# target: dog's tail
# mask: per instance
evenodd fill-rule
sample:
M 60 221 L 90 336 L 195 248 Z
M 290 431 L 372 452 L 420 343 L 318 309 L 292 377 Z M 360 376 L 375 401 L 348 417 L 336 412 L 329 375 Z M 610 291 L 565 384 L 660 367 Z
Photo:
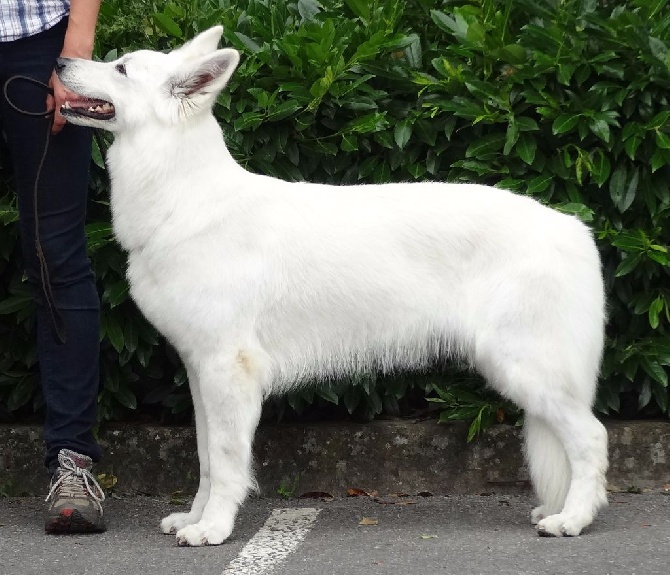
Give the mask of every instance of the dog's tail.
M 545 515 L 559 513 L 563 508 L 571 480 L 571 468 L 565 451 L 559 439 L 542 419 L 526 414 L 524 424 L 525 448 L 530 470 L 531 478 Z

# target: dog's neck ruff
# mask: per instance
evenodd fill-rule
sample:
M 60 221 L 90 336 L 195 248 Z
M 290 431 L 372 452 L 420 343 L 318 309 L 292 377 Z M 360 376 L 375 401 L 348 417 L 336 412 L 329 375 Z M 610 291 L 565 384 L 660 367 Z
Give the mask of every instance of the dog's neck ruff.
M 143 249 L 152 241 L 172 242 L 188 229 L 194 234 L 207 225 L 219 207 L 225 213 L 224 204 L 234 202 L 239 193 L 239 183 L 260 177 L 247 172 L 233 159 L 226 146 L 219 126 L 212 115 L 175 126 L 159 125 L 139 130 L 127 130 L 118 133 L 107 154 L 107 160 L 111 177 L 112 209 L 114 231 L 123 248 L 128 251 Z M 188 226 L 181 226 L 182 219 L 190 218 Z

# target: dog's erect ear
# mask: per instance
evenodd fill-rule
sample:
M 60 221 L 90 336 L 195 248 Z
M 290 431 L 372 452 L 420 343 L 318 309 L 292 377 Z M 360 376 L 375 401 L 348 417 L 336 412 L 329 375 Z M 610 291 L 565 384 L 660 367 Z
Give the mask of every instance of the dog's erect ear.
M 228 48 L 219 50 L 211 54 L 186 63 L 179 67 L 176 73 L 171 79 L 171 95 L 178 97 L 189 97 L 204 93 L 217 93 L 225 86 L 236 67 L 239 61 L 239 54 L 236 50 Z
M 183 63 L 168 82 L 167 88 L 174 101 L 178 102 L 178 117 L 187 117 L 195 114 L 199 111 L 207 108 L 211 108 L 218 93 L 224 88 L 239 62 L 239 53 L 234 49 L 227 48 L 218 50 L 210 54 Z
M 172 51 L 172 54 L 177 56 L 184 60 L 194 59 L 204 55 L 209 54 L 217 50 L 220 39 L 223 32 L 223 26 L 218 26 L 212 27 L 196 36 L 182 46 Z

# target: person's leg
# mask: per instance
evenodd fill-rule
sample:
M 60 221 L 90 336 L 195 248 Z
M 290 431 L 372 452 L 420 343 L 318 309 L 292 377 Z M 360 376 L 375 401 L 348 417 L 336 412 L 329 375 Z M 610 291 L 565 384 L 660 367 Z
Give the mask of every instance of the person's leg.
M 91 130 L 68 125 L 58 134 L 51 137 L 48 152 L 40 174 L 37 207 L 40 244 L 44 253 L 54 302 L 63 323 L 64 343 L 58 337 L 45 295 L 36 248 L 34 185 L 46 140 L 48 120 L 23 116 L 12 109 L 0 95 L 0 117 L 13 161 L 19 204 L 21 237 L 26 274 L 39 304 L 37 318 L 39 364 L 46 406 L 45 434 L 47 466 L 52 473 L 59 466 L 58 455 L 64 449 L 97 461 L 102 454 L 92 432 L 95 423 L 99 382 L 99 299 L 87 254 L 84 230 L 91 143 Z M 35 36 L 0 46 L 0 80 L 3 84 L 12 75 L 21 74 L 47 83 L 62 45 L 65 22 L 55 28 Z M 46 92 L 27 83 L 16 80 L 8 87 L 8 95 L 14 104 L 29 112 L 45 110 Z

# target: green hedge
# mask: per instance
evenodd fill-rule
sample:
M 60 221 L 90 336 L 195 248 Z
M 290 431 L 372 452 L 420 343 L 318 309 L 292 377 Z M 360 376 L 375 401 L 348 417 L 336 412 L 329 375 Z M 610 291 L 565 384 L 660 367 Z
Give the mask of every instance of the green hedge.
M 225 24 L 224 43 L 243 52 L 242 64 L 215 108 L 234 156 L 248 169 L 286 179 L 339 183 L 436 180 L 475 181 L 513 189 L 581 218 L 593 227 L 602 254 L 609 301 L 608 337 L 597 408 L 604 413 L 669 415 L 668 370 L 670 363 L 670 271 L 668 254 L 670 183 L 670 11 L 662 0 L 621 0 L 616 3 L 576 0 L 441 1 L 433 0 L 301 0 L 297 2 L 194 0 L 159 2 L 112 0 L 103 2 L 96 54 L 106 60 L 137 47 L 168 49 L 215 23 Z M 101 156 L 110 136 L 101 134 L 96 141 L 91 187 L 89 246 L 104 303 L 102 335 L 104 386 L 100 396 L 101 420 L 128 418 L 141 403 L 141 415 L 170 419 L 189 415 L 190 402 L 183 369 L 175 355 L 129 302 L 124 275 L 125 259 L 110 236 L 107 179 Z M 41 406 L 32 339 L 32 304 L 16 263 L 15 199 L 7 192 L 9 175 L 2 171 L 0 210 L 0 417 L 26 417 Z M 373 374 L 320 392 L 309 390 L 291 397 L 287 404 L 299 411 L 309 404 L 338 404 L 367 418 L 433 392 L 436 382 L 449 417 L 500 418 L 505 407 L 485 393 L 473 395 L 458 391 L 473 379 L 457 371 L 378 381 Z M 450 390 L 445 387 L 455 379 L 460 383 Z

